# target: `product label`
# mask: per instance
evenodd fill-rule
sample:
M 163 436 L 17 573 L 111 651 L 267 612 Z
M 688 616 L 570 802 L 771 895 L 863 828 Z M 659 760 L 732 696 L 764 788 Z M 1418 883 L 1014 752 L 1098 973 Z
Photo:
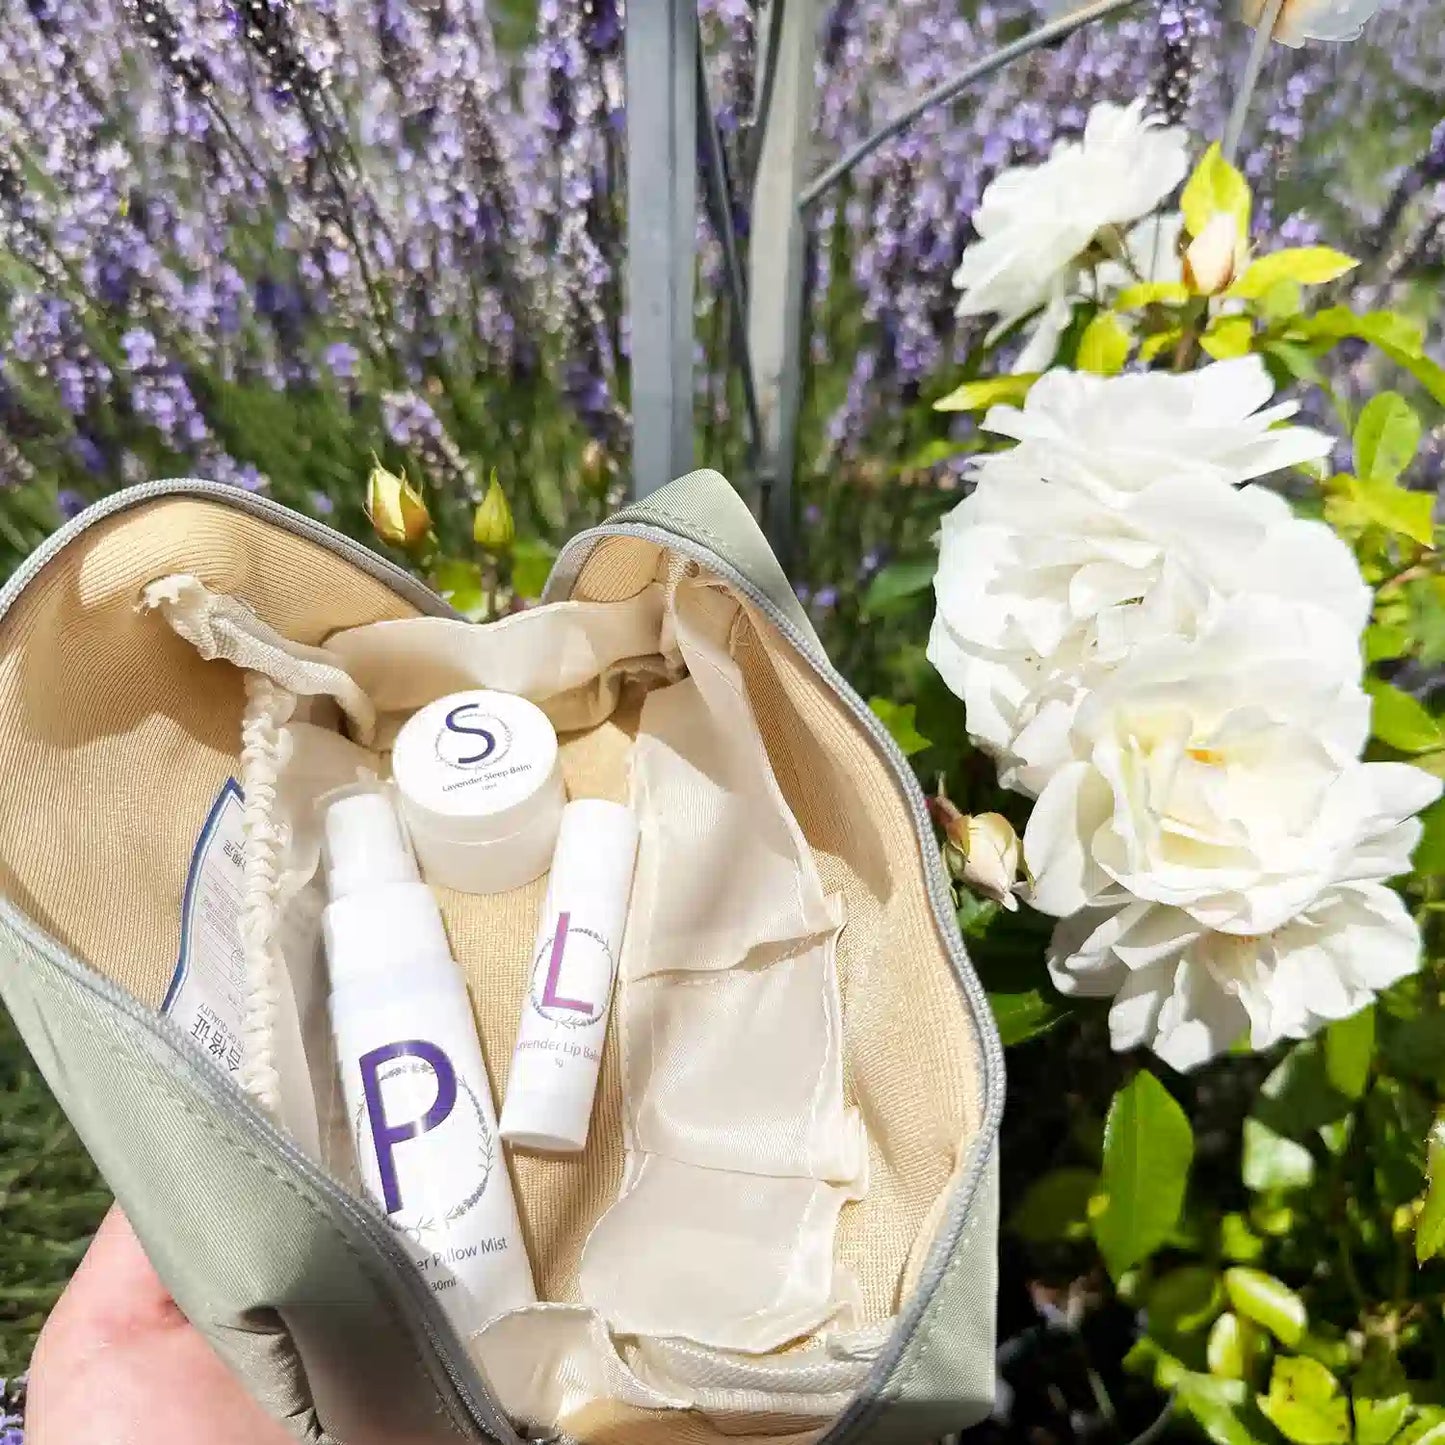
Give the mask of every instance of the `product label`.
M 605 936 L 597 930 L 575 922 L 568 911 L 557 914 L 555 926 L 535 953 L 528 994 L 528 1009 L 522 1021 L 516 1050 L 517 1054 L 543 1054 L 599 1060 L 616 966 Z
M 368 1051 L 357 1059 L 363 1102 L 357 1121 L 357 1139 L 372 1153 L 382 1207 L 398 1226 L 420 1233 L 431 1227 L 435 1216 L 453 1222 L 476 1208 L 486 1191 L 495 1163 L 495 1142 L 483 1104 L 470 1084 L 460 1077 L 445 1049 L 428 1039 L 396 1040 Z M 449 1165 L 445 1172 L 427 1174 L 424 1188 L 414 1181 L 404 1197 L 397 1164 L 399 1147 L 436 1131 L 441 1131 L 441 1138 L 427 1141 L 422 1152 L 430 1155 L 439 1147 L 447 1152 Z M 408 1160 L 419 1153 L 409 1150 Z
M 497 1313 L 535 1299 L 498 1137 L 483 1063 L 469 1014 L 458 1008 L 455 1017 L 438 1018 L 434 1006 L 399 997 L 395 1005 L 352 1017 L 346 1025 L 342 1075 L 363 1183 L 403 1241 L 420 1274 L 466 1333 Z
M 435 737 L 434 746 L 436 758 L 453 776 L 441 786 L 444 793 L 451 793 L 465 789 L 489 792 L 505 780 L 536 772 L 537 763 L 518 756 L 513 747 L 513 732 L 504 719 L 475 702 L 466 702 L 453 707 L 445 715 Z
M 160 1012 L 174 1020 L 196 1046 L 233 1074 L 240 1069 L 243 1059 L 241 1030 L 245 993 L 245 971 L 239 924 L 243 892 L 242 822 L 243 794 L 235 780 L 228 779 L 213 803 L 193 850 L 183 896 L 180 945 L 176 966 Z

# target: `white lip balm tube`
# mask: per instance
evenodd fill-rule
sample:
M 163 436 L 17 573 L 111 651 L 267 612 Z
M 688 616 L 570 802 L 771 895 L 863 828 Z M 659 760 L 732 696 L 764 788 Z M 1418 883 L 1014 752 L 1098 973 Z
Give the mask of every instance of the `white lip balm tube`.
M 346 795 L 326 809 L 324 824 L 331 900 L 322 918 L 331 979 L 330 1012 L 348 1117 L 364 1186 L 406 1242 L 420 1272 L 463 1337 L 507 1311 L 537 1300 L 463 974 L 453 960 L 438 906 L 419 876 L 390 800 L 378 791 Z
M 586 1142 L 636 858 L 639 828 L 630 809 L 605 800 L 585 799 L 569 802 L 563 810 L 546 896 L 538 928 L 502 1114 L 502 1137 L 519 1146 L 553 1152 L 578 1152 Z

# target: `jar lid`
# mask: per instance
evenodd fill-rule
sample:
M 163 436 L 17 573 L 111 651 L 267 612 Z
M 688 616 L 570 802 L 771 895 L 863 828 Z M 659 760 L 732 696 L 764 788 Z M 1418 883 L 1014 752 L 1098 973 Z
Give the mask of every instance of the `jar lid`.
M 524 824 L 537 795 L 552 787 L 558 764 L 558 743 L 552 724 L 537 706 L 518 695 L 475 689 L 442 697 L 414 714 L 397 734 L 392 753 L 393 776 L 408 820 L 432 832 L 461 842 L 482 841 L 508 836 Z

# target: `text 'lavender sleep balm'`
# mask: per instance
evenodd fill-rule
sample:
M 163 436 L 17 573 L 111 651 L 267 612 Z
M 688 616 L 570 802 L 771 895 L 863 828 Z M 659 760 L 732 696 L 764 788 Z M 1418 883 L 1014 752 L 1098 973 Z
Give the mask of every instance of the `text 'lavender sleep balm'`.
M 442 697 L 413 714 L 397 735 L 392 752 L 392 772 L 410 837 L 427 882 L 474 894 L 493 894 L 520 887 L 545 873 L 554 847 L 565 796 L 556 733 L 543 711 L 522 696 L 488 690 L 473 690 Z
M 330 1014 L 347 1114 L 362 1183 L 406 1245 L 423 1277 L 463 1336 L 505 1312 L 536 1301 L 534 1287 L 464 977 L 453 960 L 440 913 L 429 888 L 421 882 L 389 798 L 377 791 L 343 796 L 325 811 L 324 828 L 331 900 L 322 919 L 330 976 Z
M 506 1140 L 524 1148 L 573 1153 L 585 1147 L 627 913 L 638 844 L 638 826 L 633 812 L 618 803 L 582 798 L 564 807 L 548 886 L 528 972 L 528 981 L 502 1113 L 501 1130 Z

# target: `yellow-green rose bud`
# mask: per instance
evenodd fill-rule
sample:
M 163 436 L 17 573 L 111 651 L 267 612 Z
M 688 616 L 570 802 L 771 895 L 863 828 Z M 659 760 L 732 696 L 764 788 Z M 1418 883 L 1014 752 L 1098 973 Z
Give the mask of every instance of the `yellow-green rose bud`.
M 1197 295 L 1214 296 L 1223 292 L 1233 283 L 1247 260 L 1237 218 L 1233 214 L 1220 211 L 1211 218 L 1199 235 L 1193 239 L 1185 252 L 1183 260 L 1183 275 L 1186 285 Z
M 590 439 L 584 446 L 581 459 L 581 472 L 583 485 L 593 492 L 600 492 L 604 491 L 610 478 L 612 469 L 610 460 L 604 447 L 596 439 Z
M 431 519 L 423 498 L 407 481 L 404 474 L 399 476 L 386 470 L 378 461 L 368 477 L 365 511 L 378 537 L 388 544 L 403 548 L 412 548 L 424 541 L 431 531 Z
M 475 511 L 473 533 L 475 541 L 483 548 L 495 554 L 505 553 L 511 548 L 515 535 L 515 526 L 511 509 L 494 470 L 486 493 Z
M 999 813 L 965 815 L 945 796 L 940 795 L 928 799 L 933 816 L 945 835 L 944 853 L 950 871 L 974 891 L 1012 911 L 1018 908 L 1019 873 L 1024 872 L 1020 840 L 1009 821 Z

